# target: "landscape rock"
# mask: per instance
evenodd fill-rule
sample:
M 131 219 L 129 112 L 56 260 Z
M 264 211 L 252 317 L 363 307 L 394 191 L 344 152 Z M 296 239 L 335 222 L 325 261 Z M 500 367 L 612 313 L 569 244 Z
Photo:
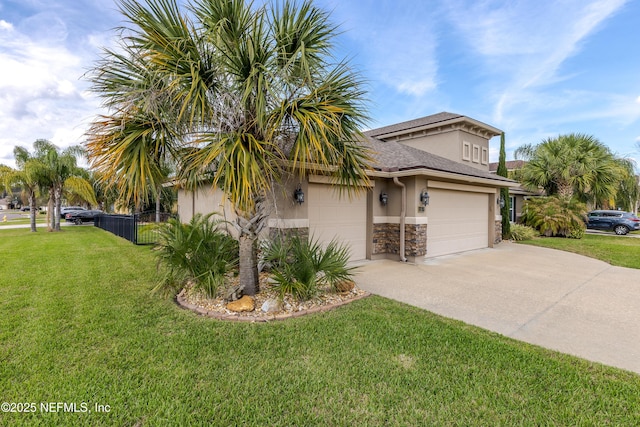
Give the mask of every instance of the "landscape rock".
M 233 301 L 227 304 L 227 309 L 234 312 L 249 312 L 255 310 L 255 302 L 253 298 L 247 295 L 246 295 L 241 298 L 235 301 Z
M 280 300 L 276 299 L 267 299 L 262 305 L 261 310 L 266 313 L 278 312 L 282 310 L 282 303 Z
M 350 280 L 344 280 L 346 281 L 339 282 L 336 286 L 336 290 L 339 292 L 349 292 L 353 290 L 355 286 L 354 282 Z

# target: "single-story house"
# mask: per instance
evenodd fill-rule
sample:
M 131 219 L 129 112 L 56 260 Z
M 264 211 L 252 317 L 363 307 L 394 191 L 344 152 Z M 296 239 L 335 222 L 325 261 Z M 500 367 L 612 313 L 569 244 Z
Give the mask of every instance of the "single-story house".
M 355 195 L 348 196 L 325 175 L 293 176 L 273 190 L 273 199 L 267 232 L 273 235 L 282 232 L 310 235 L 324 243 L 336 238 L 349 244 L 352 260 L 377 259 L 385 258 L 419 262 L 425 258 L 489 247 L 501 241 L 501 218 L 499 214 L 499 188 L 518 186 L 517 182 L 489 173 L 489 139 L 502 133 L 499 129 L 462 115 L 443 112 L 437 114 L 365 132 L 366 143 L 373 149 L 375 161 L 369 172 L 370 182 Z M 196 191 L 178 190 L 178 212 L 182 221 L 187 221 L 196 213 L 217 212 L 229 221 L 234 219 L 233 210 L 220 190 L 204 184 Z M 293 196 L 297 189 L 305 195 L 302 203 Z

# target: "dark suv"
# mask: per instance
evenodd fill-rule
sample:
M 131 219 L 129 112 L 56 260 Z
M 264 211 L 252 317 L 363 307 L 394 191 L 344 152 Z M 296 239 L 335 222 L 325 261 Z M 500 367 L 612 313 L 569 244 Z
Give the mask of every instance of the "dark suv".
M 596 210 L 588 213 L 587 229 L 594 229 L 612 231 L 619 235 L 625 235 L 630 231 L 640 230 L 640 218 L 633 214 L 628 212 L 612 210 Z

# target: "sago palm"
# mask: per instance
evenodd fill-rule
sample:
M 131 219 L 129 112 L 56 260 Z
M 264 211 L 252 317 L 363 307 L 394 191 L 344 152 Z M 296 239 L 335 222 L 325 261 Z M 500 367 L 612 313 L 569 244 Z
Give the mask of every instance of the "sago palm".
M 108 51 L 91 75 L 93 87 L 103 98 L 111 113 L 95 124 L 88 146 L 92 161 L 107 174 L 119 175 L 129 187 L 153 178 L 153 164 L 159 145 L 180 168 L 179 181 L 193 189 L 205 176 L 211 176 L 214 185 L 224 191 L 237 212 L 240 249 L 240 280 L 246 294 L 257 293 L 256 239 L 266 224 L 269 190 L 288 173 L 331 172 L 348 192 L 366 177 L 369 153 L 358 141 L 364 120 L 362 81 L 345 62 L 334 62 L 331 53 L 336 27 L 330 24 L 328 14 L 306 1 L 300 4 L 286 1 L 259 6 L 240 0 L 195 0 L 182 10 L 175 0 L 160 0 L 143 4 L 133 0 L 124 0 L 119 7 L 129 23 L 122 31 L 123 37 L 119 51 Z M 154 126 L 146 138 L 132 136 L 131 123 L 139 115 L 154 120 Z

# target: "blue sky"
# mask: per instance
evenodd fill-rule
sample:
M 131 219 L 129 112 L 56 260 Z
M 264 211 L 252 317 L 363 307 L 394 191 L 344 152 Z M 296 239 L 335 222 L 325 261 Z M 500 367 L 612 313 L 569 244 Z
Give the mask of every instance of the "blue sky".
M 631 0 L 328 0 L 317 0 L 316 4 L 330 11 L 333 20 L 343 30 L 337 40 L 336 56 L 350 58 L 353 65 L 368 80 L 370 127 L 377 127 L 445 111 L 466 115 L 506 131 L 508 159 L 517 146 L 570 132 L 592 134 L 608 145 L 615 153 L 640 160 L 640 96 L 640 2 Z M 100 111 L 98 100 L 87 91 L 88 83 L 81 78 L 98 57 L 102 46 L 113 46 L 115 35 L 113 29 L 122 23 L 114 1 L 106 0 L 0 0 L 0 163 L 13 165 L 13 146 L 20 145 L 30 147 L 37 138 L 49 139 L 60 147 L 81 143 L 88 124 Z M 491 161 L 497 160 L 498 138 L 492 140 Z

